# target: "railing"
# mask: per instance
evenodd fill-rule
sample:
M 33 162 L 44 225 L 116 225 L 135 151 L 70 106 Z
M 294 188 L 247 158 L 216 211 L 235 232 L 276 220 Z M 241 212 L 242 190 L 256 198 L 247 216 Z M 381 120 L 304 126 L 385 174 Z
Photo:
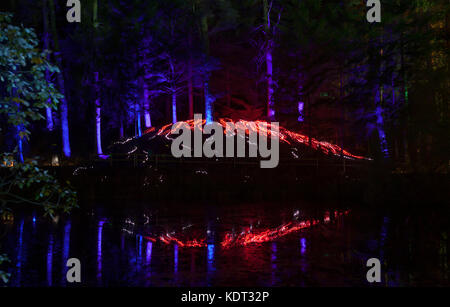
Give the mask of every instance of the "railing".
M 251 160 L 244 160 L 244 158 L 229 158 L 225 157 L 219 158 L 183 158 L 185 157 L 175 158 L 171 155 L 121 154 L 110 154 L 107 159 L 103 159 L 97 156 L 93 156 L 89 159 L 84 161 L 85 164 L 93 164 L 100 163 L 115 166 L 122 163 L 130 163 L 134 167 L 142 167 L 143 163 L 157 167 L 163 165 L 171 165 L 175 166 L 184 165 L 214 165 L 238 167 L 241 166 L 255 166 L 259 167 L 261 161 L 267 159 L 259 158 L 251 158 Z M 280 157 L 279 165 L 286 166 L 298 166 L 313 167 L 318 169 L 322 166 L 333 167 L 341 167 L 344 174 L 347 168 L 360 168 L 365 166 L 367 164 L 360 161 L 352 161 L 344 158 L 331 160 L 316 158 L 301 158 L 297 160 L 291 159 L 281 159 Z

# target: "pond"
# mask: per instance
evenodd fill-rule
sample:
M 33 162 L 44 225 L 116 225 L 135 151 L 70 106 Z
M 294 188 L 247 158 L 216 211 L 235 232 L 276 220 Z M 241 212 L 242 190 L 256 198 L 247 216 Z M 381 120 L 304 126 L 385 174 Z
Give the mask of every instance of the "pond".
M 449 214 L 439 214 L 432 211 L 387 213 L 356 208 L 310 203 L 220 204 L 129 204 L 125 203 L 115 204 L 83 204 L 83 209 L 53 221 L 33 213 L 16 214 L 13 222 L 2 226 L 4 235 L 0 240 L 2 252 L 7 253 L 12 262 L 4 268 L 12 274 L 8 286 L 79 286 L 66 281 L 66 263 L 69 258 L 78 258 L 81 262 L 81 286 L 374 286 L 366 281 L 366 260 L 374 257 L 380 259 L 382 266 L 382 282 L 376 286 L 449 285 L 448 228 L 445 218 Z

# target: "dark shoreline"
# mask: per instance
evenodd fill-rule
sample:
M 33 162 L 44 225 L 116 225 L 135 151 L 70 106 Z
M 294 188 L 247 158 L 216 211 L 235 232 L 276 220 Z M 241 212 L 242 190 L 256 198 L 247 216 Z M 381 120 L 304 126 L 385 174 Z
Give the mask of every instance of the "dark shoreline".
M 303 166 L 281 166 L 275 169 L 265 170 L 254 167 L 233 167 L 221 166 L 215 167 L 199 165 L 195 167 L 136 168 L 132 167 L 102 167 L 84 169 L 77 175 L 73 175 L 75 168 L 57 168 L 59 178 L 70 181 L 77 191 L 81 201 L 137 201 L 144 200 L 174 202 L 182 201 L 189 203 L 212 201 L 225 204 L 234 201 L 259 202 L 304 200 L 329 201 L 344 203 L 357 203 L 364 207 L 380 206 L 388 208 L 393 207 L 430 206 L 445 205 L 450 196 L 450 176 L 446 174 L 397 174 L 375 166 L 347 167 L 345 174 L 341 167 L 335 165 L 325 166 L 317 170 L 313 167 Z

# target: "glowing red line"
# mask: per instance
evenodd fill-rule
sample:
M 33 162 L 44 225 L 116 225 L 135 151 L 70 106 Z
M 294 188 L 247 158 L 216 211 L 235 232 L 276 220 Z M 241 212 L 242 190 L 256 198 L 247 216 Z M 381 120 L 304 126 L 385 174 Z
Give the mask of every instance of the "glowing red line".
M 145 134 L 155 131 L 157 129 L 155 127 L 151 127 L 147 129 L 144 131 L 144 135 Z
M 224 248 L 228 248 L 234 246 L 245 246 L 251 244 L 258 244 L 275 240 L 297 231 L 311 227 L 321 223 L 316 219 L 309 220 L 298 222 L 290 222 L 283 224 L 279 227 L 253 232 L 249 228 L 239 234 L 235 235 L 231 232 L 227 232 L 220 244 Z M 173 243 L 177 244 L 180 247 L 206 247 L 205 239 L 198 239 L 184 241 L 169 234 L 165 234 L 156 239 L 148 236 L 144 236 L 145 239 L 154 242 L 158 240 L 164 244 L 169 245 Z M 343 215 L 346 215 L 351 211 L 347 210 L 343 212 L 334 211 L 334 215 L 336 218 Z M 327 223 L 330 222 L 330 212 L 325 212 L 323 223 Z
M 208 245 L 203 241 L 205 240 L 193 240 L 183 241 L 171 235 L 167 234 L 168 235 L 163 235 L 159 237 L 159 240 L 163 243 L 167 245 L 174 243 L 180 246 L 181 247 L 204 247 Z

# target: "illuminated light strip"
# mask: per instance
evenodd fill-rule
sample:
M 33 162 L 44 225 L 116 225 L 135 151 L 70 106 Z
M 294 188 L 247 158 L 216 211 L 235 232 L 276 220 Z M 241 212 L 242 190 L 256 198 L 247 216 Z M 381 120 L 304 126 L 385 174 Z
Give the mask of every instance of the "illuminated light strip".
M 287 235 L 293 232 L 318 224 L 318 221 L 314 220 L 312 222 L 308 220 L 307 222 L 294 223 L 290 222 L 282 225 L 277 228 L 273 229 L 266 230 L 258 233 L 242 233 L 237 236 L 233 237 L 231 234 L 227 234 L 221 244 L 222 247 L 225 248 L 235 245 L 240 246 L 244 246 L 249 244 L 269 242 Z
M 125 141 L 120 141 L 120 140 L 114 143 L 115 144 L 120 144 L 122 145 L 131 141 L 135 139 L 134 137 L 130 137 L 124 140 Z M 150 132 L 149 130 L 148 132 Z
M 156 242 L 156 239 L 148 236 L 144 236 L 144 240 L 145 239 L 148 241 L 150 241 L 154 243 Z
M 143 134 L 147 134 L 156 130 L 156 128 L 155 127 L 151 127 L 147 129 L 143 132 Z
M 324 154 L 338 156 L 342 155 L 348 158 L 363 160 L 372 160 L 369 158 L 352 154 L 339 146 L 325 141 L 321 141 L 299 133 L 291 131 L 285 128 L 280 126 L 278 132 L 272 132 L 270 129 L 271 123 L 259 120 L 255 121 L 247 121 L 243 120 L 237 121 L 227 118 L 221 118 L 217 121 L 224 129 L 224 135 L 235 135 L 233 131 L 227 131 L 227 123 L 232 123 L 235 127 L 237 131 L 243 131 L 246 136 L 251 132 L 255 132 L 269 136 L 278 137 L 281 142 L 291 145 L 290 140 L 300 144 L 308 146 L 315 150 L 321 150 Z M 179 122 L 175 124 L 172 123 L 165 125 L 158 130 L 157 135 L 162 135 L 164 136 L 169 140 L 173 139 L 168 135 L 171 135 L 172 127 L 177 128 L 183 122 Z M 197 127 L 200 131 L 204 131 L 203 126 L 207 121 L 204 119 L 192 119 L 184 122 L 193 130 Z M 153 127 L 143 132 L 146 134 L 155 131 Z
M 203 241 L 205 240 L 189 240 L 184 242 L 168 234 L 159 237 L 159 240 L 163 243 L 167 245 L 173 243 L 177 244 L 181 247 L 205 247 L 208 245 Z
M 168 124 L 166 125 L 161 128 L 160 129 L 157 134 L 160 135 L 164 133 L 165 131 L 166 135 L 168 133 L 170 133 L 170 129 L 167 131 L 166 131 L 168 127 L 169 127 L 173 124 Z

